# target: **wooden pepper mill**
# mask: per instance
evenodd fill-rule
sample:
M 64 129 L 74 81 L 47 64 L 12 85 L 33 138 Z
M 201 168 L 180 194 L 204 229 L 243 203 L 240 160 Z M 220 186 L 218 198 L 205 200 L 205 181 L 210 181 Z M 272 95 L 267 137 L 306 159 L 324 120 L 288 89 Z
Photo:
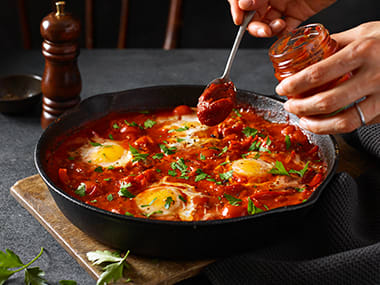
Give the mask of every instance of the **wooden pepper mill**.
M 80 22 L 72 16 L 64 11 L 65 3 L 63 0 L 56 3 L 56 12 L 51 13 L 42 20 L 40 27 L 41 34 L 44 39 L 42 46 L 42 53 L 45 58 L 45 67 L 42 80 L 42 90 L 43 96 L 42 105 L 41 124 L 42 128 L 46 128 L 49 124 L 59 117 L 62 113 L 80 103 L 81 79 L 77 63 L 77 58 L 79 54 L 79 49 L 78 40 L 80 33 Z

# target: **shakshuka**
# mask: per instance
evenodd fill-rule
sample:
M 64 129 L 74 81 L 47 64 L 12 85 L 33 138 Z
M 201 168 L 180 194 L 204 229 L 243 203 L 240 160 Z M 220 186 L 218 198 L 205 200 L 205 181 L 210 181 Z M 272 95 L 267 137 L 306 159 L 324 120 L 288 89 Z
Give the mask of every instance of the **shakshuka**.
M 202 124 L 197 120 L 197 109 L 182 105 L 170 110 L 146 111 L 122 113 L 112 113 L 96 121 L 88 123 L 74 132 L 59 138 L 59 144 L 47 153 L 47 173 L 54 183 L 70 195 L 90 205 L 119 214 L 143 218 L 165 220 L 188 221 L 223 219 L 256 214 L 276 208 L 305 202 L 326 176 L 327 165 L 320 156 L 318 149 L 298 127 L 285 123 L 272 123 L 264 119 L 250 105 L 238 105 L 223 122 L 211 127 Z

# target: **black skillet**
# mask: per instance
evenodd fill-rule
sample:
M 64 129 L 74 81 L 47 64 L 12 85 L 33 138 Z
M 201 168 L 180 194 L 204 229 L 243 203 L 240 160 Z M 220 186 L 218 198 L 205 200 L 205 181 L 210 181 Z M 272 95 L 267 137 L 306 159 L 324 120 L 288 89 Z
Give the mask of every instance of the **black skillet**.
M 311 141 L 319 146 L 322 157 L 328 162 L 328 174 L 325 180 L 316 190 L 307 201 L 302 204 L 280 208 L 261 213 L 255 215 L 223 220 L 187 222 L 163 221 L 131 217 L 113 213 L 88 205 L 70 196 L 56 186 L 46 174 L 45 167 L 45 153 L 56 145 L 55 139 L 65 133 L 70 132 L 89 121 L 100 118 L 110 112 L 116 112 L 138 110 L 157 109 L 184 104 L 196 107 L 198 97 L 202 92 L 205 86 L 183 85 L 173 85 L 141 88 L 114 93 L 98 95 L 86 99 L 75 109 L 65 114 L 45 130 L 37 144 L 35 151 L 35 163 L 39 173 L 47 185 L 56 203 L 66 217 L 81 230 L 101 242 L 114 248 L 129 250 L 134 254 L 148 256 L 168 258 L 195 258 L 224 256 L 252 249 L 273 237 L 278 237 L 284 233 L 282 229 L 295 225 L 299 226 L 307 222 L 307 212 L 315 203 L 336 169 L 338 151 L 336 141 L 330 136 L 323 136 L 305 132 Z M 277 100 L 251 92 L 238 90 L 238 98 L 240 102 L 249 103 L 259 110 L 269 120 L 275 122 L 284 122 L 288 121 L 293 124 L 297 124 L 298 118 L 284 110 L 281 102 Z

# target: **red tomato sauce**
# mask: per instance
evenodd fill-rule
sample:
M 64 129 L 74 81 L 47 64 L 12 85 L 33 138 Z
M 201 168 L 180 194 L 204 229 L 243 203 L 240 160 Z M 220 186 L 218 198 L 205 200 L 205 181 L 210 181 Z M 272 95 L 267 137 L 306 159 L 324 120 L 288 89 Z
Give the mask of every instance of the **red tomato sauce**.
M 288 124 L 271 123 L 259 116 L 251 106 L 239 106 L 231 112 L 223 122 L 210 128 L 197 122 L 196 110 L 187 106 L 179 106 L 173 109 L 148 112 L 112 113 L 96 121 L 88 123 L 72 133 L 63 135 L 47 154 L 46 168 L 48 175 L 54 183 L 70 195 L 90 205 L 119 214 L 165 220 L 202 220 L 223 219 L 256 214 L 276 208 L 305 202 L 326 176 L 326 164 L 319 155 L 318 146 L 311 144 L 306 136 L 298 127 Z
M 197 108 L 198 110 L 197 115 L 200 122 L 205 125 L 209 126 L 213 126 L 218 124 L 222 122 L 231 112 L 235 105 L 236 93 L 234 84 L 231 82 L 226 82 L 221 84 L 212 84 L 207 88 L 204 91 L 200 97 Z

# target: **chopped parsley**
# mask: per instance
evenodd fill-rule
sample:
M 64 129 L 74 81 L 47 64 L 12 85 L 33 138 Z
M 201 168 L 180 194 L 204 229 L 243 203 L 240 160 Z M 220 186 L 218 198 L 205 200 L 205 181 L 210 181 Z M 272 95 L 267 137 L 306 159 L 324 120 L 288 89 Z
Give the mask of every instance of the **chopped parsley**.
M 151 157 L 154 159 L 162 159 L 164 155 L 163 153 L 157 153 Z
M 144 208 L 145 207 L 149 207 L 150 206 L 156 201 L 157 197 L 156 197 L 148 204 L 144 205 L 140 205 L 140 207 Z
M 115 167 L 111 165 L 112 166 L 110 166 L 106 169 L 111 170 L 115 169 Z
M 185 203 L 186 203 L 186 202 L 185 198 L 181 195 L 179 195 L 178 198 Z
M 111 181 L 111 178 L 106 178 L 102 180 L 109 182 L 107 181 Z
M 227 152 L 228 148 L 226 145 L 225 148 L 224 146 L 222 150 L 218 155 L 218 156 L 222 156 L 223 154 Z
M 293 173 L 297 174 L 301 177 L 303 177 L 308 168 L 308 166 L 310 162 L 309 160 L 305 165 L 303 169 L 299 171 L 292 169 L 289 170 L 289 173 Z
M 111 194 L 110 193 L 107 197 L 108 202 L 109 201 L 112 201 L 113 199 L 113 195 Z
M 219 175 L 222 180 L 229 180 L 233 175 L 233 170 L 231 170 L 229 171 L 224 173 L 220 173 Z
M 154 211 L 148 214 L 143 214 L 148 218 L 153 215 L 156 214 L 161 214 L 164 212 L 160 210 L 158 211 Z
M 171 196 L 170 196 L 166 198 L 165 203 L 165 207 L 164 205 L 165 209 L 169 209 L 172 203 L 174 203 L 174 201 Z
M 201 158 L 199 159 L 204 160 L 206 159 L 205 154 L 204 156 L 201 152 L 200 157 Z
M 113 135 L 111 134 L 109 134 L 109 138 L 112 140 L 114 140 Z
M 174 170 L 168 170 L 168 174 L 174 177 L 177 175 L 176 171 Z
M 184 127 L 181 127 L 177 129 L 172 129 L 167 132 L 169 133 L 176 132 L 180 132 L 185 131 L 189 129 L 189 127 L 185 125 Z
M 254 141 L 249 148 L 248 151 L 254 151 L 259 149 L 261 142 L 258 141 Z
M 176 141 L 179 142 L 185 141 L 185 139 L 181 138 L 176 138 Z
M 154 170 L 158 173 L 162 172 L 162 170 L 158 168 L 157 168 Z
M 75 194 L 79 195 L 80 197 L 84 197 L 86 193 L 85 191 L 86 189 L 86 184 L 82 182 L 81 184 L 80 182 L 80 184 L 75 191 Z
M 69 156 L 68 159 L 70 160 L 74 160 L 75 158 L 71 156 Z
M 215 179 L 211 178 L 207 178 L 206 180 L 211 182 L 215 182 L 217 185 L 221 185 L 223 183 L 220 181 L 216 181 Z
M 124 120 L 124 123 L 128 125 L 129 126 L 135 127 L 139 125 L 137 123 L 133 121 L 132 123 L 127 122 L 129 121 Z
M 90 143 L 91 145 L 96 147 L 97 146 L 102 146 L 102 144 L 95 142 L 90 141 Z
M 253 202 L 250 198 L 251 197 L 248 197 L 248 201 L 247 210 L 248 214 L 253 215 L 258 213 L 263 212 L 263 210 L 255 206 Z
M 118 124 L 116 123 L 114 123 L 113 126 L 114 129 L 119 129 L 120 128 Z
M 158 122 L 148 119 L 144 122 L 144 125 L 145 129 L 150 128 L 151 128 Z
M 226 194 L 222 195 L 228 200 L 229 204 L 233 205 L 234 206 L 240 206 L 240 202 L 242 202 L 242 200 L 232 196 L 233 195 Z
M 216 150 L 216 151 L 220 151 L 221 150 L 217 147 L 215 147 L 211 146 L 210 148 L 209 146 L 209 149 Z
M 95 168 L 94 171 L 100 173 L 104 172 L 103 171 L 103 168 L 100 166 L 99 166 Z
M 130 183 L 125 183 L 121 184 L 120 191 L 119 189 L 118 195 L 122 197 L 130 198 L 134 198 L 136 196 L 134 195 L 126 189 L 132 186 L 133 185 L 129 182 Z
M 288 171 L 287 171 L 282 163 L 283 162 L 277 161 L 275 163 L 275 167 L 270 170 L 269 173 L 274 174 L 285 175 L 289 176 L 289 175 Z
M 237 117 L 242 117 L 242 116 L 238 109 L 233 109 L 233 110 Z
M 95 199 L 90 201 L 92 203 L 97 203 L 97 200 Z
M 245 134 L 247 137 L 254 136 L 258 133 L 258 130 L 254 128 L 248 127 L 249 126 L 245 127 L 242 131 L 244 135 Z
M 172 162 L 171 164 L 171 168 L 172 168 L 174 172 L 178 169 L 181 173 L 180 179 L 181 178 L 187 179 L 190 177 L 186 176 L 188 173 L 188 167 L 185 163 L 183 158 L 179 158 L 176 162 Z
M 210 176 L 206 173 L 204 173 L 202 169 L 199 169 L 195 172 L 198 174 L 195 178 L 195 182 L 197 182 L 205 179 Z
M 299 192 L 302 192 L 306 189 L 304 188 L 295 188 L 295 190 Z
M 161 149 L 164 154 L 169 155 L 174 154 L 177 149 L 176 147 L 169 147 L 169 148 L 164 144 L 159 144 L 160 149 Z
M 137 149 L 133 147 L 129 144 L 129 149 L 131 152 L 133 156 L 133 158 L 132 162 L 141 161 L 141 160 L 145 160 L 149 154 L 150 153 L 142 153 L 138 152 L 138 150 Z
M 271 152 L 267 147 L 263 147 L 262 143 L 258 150 L 261 151 L 265 152 L 263 151 L 265 151 L 269 153 L 271 153 Z M 266 142 L 265 141 L 266 146 L 270 147 L 269 146 L 271 145 L 271 141 L 268 135 Z
M 285 138 L 286 149 L 288 150 L 291 146 L 291 143 L 289 135 L 286 135 Z
M 229 161 L 225 161 L 225 162 L 218 164 L 221 166 L 223 166 L 230 163 Z
M 131 213 L 127 211 L 126 210 L 125 215 L 128 216 L 134 217 L 135 216 Z

